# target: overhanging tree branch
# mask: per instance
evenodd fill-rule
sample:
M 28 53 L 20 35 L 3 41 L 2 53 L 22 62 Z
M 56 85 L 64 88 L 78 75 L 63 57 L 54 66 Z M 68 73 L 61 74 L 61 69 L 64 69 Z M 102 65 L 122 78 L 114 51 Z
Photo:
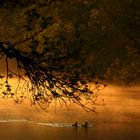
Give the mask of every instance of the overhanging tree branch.
M 30 83 L 30 87 L 26 90 L 30 90 L 31 98 L 33 99 L 31 99 L 34 104 L 38 104 L 42 109 L 45 109 L 48 104 L 50 104 L 53 99 L 58 98 L 63 101 L 67 107 L 67 99 L 77 104 L 78 104 L 87 111 L 93 111 L 95 110 L 91 108 L 82 103 L 81 97 L 88 96 L 93 96 L 94 93 L 88 89 L 86 83 L 81 86 L 78 83 L 78 78 L 76 83 L 71 83 L 71 76 L 67 74 L 69 76 L 67 77 L 63 74 L 60 75 L 59 70 L 58 72 L 59 74 L 53 72 L 53 69 L 50 68 L 45 65 L 45 66 L 41 63 L 37 63 L 40 62 L 40 57 L 39 60 L 33 58 L 15 49 L 14 47 L 10 46 L 10 47 L 5 44 L 1 42 L 0 45 L 1 53 L 2 53 L 6 56 L 7 72 L 7 76 L 6 81 L 8 81 L 8 73 L 11 72 L 8 68 L 8 59 L 14 59 L 16 60 L 18 69 L 22 74 L 16 73 L 12 72 L 13 75 L 17 76 L 23 80 L 23 79 L 29 79 Z M 46 61 L 45 59 L 45 63 L 47 63 Z M 90 98 L 91 99 L 87 101 L 89 101 L 92 99 Z M 81 80 L 80 78 L 79 81 Z

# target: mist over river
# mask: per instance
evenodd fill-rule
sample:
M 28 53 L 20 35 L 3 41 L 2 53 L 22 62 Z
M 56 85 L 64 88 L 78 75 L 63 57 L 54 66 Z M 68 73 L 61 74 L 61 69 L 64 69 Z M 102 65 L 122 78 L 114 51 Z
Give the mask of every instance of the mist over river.
M 17 104 L 12 101 L 8 99 L 3 100 L 2 98 L 0 101 L 0 139 L 5 140 L 49 140 L 140 140 L 140 86 L 138 85 L 130 88 L 119 87 L 115 86 L 109 86 L 104 90 L 100 92 L 101 94 L 98 99 L 100 103 L 103 98 L 105 102 L 105 106 L 99 106 L 101 105 L 96 106 L 97 113 L 87 112 L 75 105 L 69 105 L 69 112 L 66 107 L 60 108 L 59 103 L 56 107 L 53 105 L 45 112 L 41 110 L 37 110 L 27 102 L 21 104 Z M 80 126 L 87 120 L 89 124 L 89 128 L 84 128 Z M 75 128 L 71 126 L 76 120 L 79 124 L 79 128 Z

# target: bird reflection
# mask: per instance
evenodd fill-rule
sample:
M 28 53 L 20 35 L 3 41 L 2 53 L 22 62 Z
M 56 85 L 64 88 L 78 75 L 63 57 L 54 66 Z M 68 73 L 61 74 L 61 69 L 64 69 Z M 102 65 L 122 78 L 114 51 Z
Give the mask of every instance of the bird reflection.
M 86 136 L 87 138 L 88 134 L 88 122 L 84 122 L 86 123 L 82 125 L 82 128 L 84 128 Z

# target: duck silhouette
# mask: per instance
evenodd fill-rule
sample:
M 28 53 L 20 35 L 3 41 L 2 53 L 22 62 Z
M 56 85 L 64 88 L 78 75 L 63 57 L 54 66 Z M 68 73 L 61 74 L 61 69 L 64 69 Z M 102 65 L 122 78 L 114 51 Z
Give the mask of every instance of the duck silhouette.
M 78 125 L 78 123 L 76 121 L 75 123 L 71 125 L 74 127 L 77 127 Z
M 88 122 L 84 122 L 86 123 L 81 126 L 87 128 L 88 126 Z

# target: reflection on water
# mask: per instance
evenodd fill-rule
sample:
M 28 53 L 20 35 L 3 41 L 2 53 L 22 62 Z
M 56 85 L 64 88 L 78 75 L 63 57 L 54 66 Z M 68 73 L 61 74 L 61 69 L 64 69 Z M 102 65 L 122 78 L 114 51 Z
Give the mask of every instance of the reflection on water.
M 1 139 L 10 140 L 28 140 L 26 139 L 33 140 L 47 140 L 45 139 L 54 140 L 139 140 L 140 137 L 139 133 L 140 127 L 138 126 L 133 126 L 131 127 L 124 123 L 125 124 L 116 124 L 104 123 L 100 123 L 94 127 L 90 128 L 85 128 L 61 127 L 60 128 L 54 127 L 39 126 L 39 125 L 23 123 L 1 123 L 0 126 L 0 135 Z
M 47 112 L 39 111 L 36 110 L 29 105 L 29 103 L 24 103 L 20 105 L 15 104 L 11 101 L 3 100 L 0 101 L 0 138 L 7 140 L 28 140 L 26 139 L 33 140 L 47 140 L 45 139 L 52 140 L 140 140 L 140 100 L 140 89 L 138 86 L 129 89 L 127 88 L 123 89 L 115 87 L 110 87 L 103 91 L 101 96 L 100 96 L 99 100 L 103 98 L 106 104 L 105 106 L 97 106 L 98 114 L 84 112 L 82 109 L 76 106 L 72 107 L 70 104 L 70 112 L 65 108 L 59 108 L 59 105 L 56 109 L 56 111 L 54 106 L 50 107 Z M 87 121 L 92 126 L 88 128 L 78 127 L 76 128 L 71 126 L 76 120 L 80 125 Z

